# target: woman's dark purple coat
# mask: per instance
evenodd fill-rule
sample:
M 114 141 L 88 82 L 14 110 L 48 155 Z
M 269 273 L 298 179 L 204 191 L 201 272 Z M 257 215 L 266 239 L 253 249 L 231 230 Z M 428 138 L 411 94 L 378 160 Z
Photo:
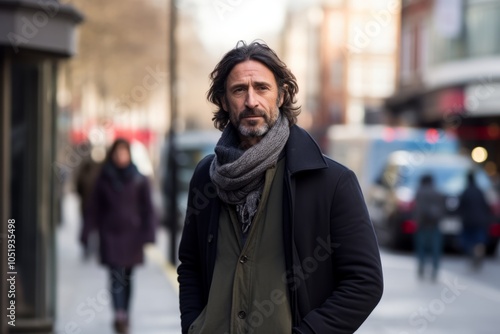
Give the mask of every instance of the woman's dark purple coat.
M 146 177 L 139 173 L 133 165 L 130 171 L 125 178 L 118 178 L 113 168 L 109 165 L 104 167 L 96 182 L 88 216 L 82 235 L 82 242 L 86 242 L 90 230 L 96 227 L 99 233 L 101 262 L 106 265 L 118 267 L 131 267 L 143 262 L 143 247 L 145 243 L 154 242 L 156 221 L 151 196 L 149 181 Z

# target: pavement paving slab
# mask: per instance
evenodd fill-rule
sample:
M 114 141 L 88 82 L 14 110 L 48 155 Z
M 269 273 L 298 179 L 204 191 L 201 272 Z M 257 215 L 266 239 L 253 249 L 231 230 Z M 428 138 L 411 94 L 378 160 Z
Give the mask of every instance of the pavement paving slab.
M 96 256 L 91 256 L 88 260 L 83 259 L 82 253 L 78 240 L 78 232 L 80 228 L 79 205 L 78 197 L 72 193 L 68 193 L 63 199 L 63 221 L 57 232 L 57 305 L 56 334 L 114 334 L 112 326 L 113 319 L 107 269 L 99 264 Z M 147 245 L 146 250 L 145 263 L 134 270 L 134 283 L 132 295 L 130 334 L 177 334 L 181 332 L 180 325 L 180 316 L 178 304 L 178 287 L 175 282 L 175 270 L 166 263 L 164 252 L 167 240 L 166 232 L 159 228 L 156 245 Z

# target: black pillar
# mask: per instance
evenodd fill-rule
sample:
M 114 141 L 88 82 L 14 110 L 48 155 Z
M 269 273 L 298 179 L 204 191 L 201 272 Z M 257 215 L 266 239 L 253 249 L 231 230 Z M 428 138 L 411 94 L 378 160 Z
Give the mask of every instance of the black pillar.
M 57 65 L 60 59 L 69 57 L 74 53 L 76 44 L 76 25 L 82 21 L 82 15 L 72 7 L 55 0 L 47 1 L 25 0 L 0 0 L 0 190 L 0 233 L 0 280 L 0 303 L 1 309 L 0 334 L 19 333 L 53 333 L 56 304 L 55 236 L 54 205 L 57 185 L 53 167 L 56 152 L 55 139 L 57 131 L 55 126 Z M 4 284 L 9 277 L 14 284 Z M 5 311 L 9 306 L 8 314 L 13 317 L 6 317 Z
M 169 197 L 169 210 L 167 220 L 167 225 L 169 229 L 170 237 L 170 247 L 168 257 L 170 263 L 175 266 L 177 258 L 177 236 L 179 224 L 178 205 L 178 165 L 177 160 L 176 137 L 177 115 L 178 117 L 177 106 L 177 59 L 176 40 L 177 10 L 175 0 L 170 0 L 169 23 L 170 21 L 169 36 L 170 53 L 169 58 L 170 82 L 170 126 L 168 140 L 169 149 L 168 150 L 168 179 L 170 192 Z

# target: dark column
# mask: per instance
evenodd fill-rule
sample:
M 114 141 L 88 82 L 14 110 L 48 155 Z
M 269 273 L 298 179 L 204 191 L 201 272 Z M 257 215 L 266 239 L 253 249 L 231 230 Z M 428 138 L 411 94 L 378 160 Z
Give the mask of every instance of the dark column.
M 0 0 L 0 200 L 0 226 L 1 230 L 0 275 L 2 282 L 0 286 L 0 334 L 19 333 L 53 333 L 56 306 L 55 235 L 55 200 L 57 184 L 52 166 L 55 160 L 56 121 L 56 88 L 57 64 L 60 59 L 70 57 L 75 51 L 75 30 L 82 17 L 73 7 L 54 0 L 49 1 L 27 0 Z M 15 264 L 8 263 L 6 243 L 15 237 Z M 15 326 L 11 326 L 9 318 L 4 315 L 11 302 L 15 302 Z M 5 284 L 8 275 L 15 281 L 15 295 L 9 296 L 9 284 Z M 8 230 L 9 219 L 16 220 Z
M 0 48 L 0 200 L 0 274 L 0 278 L 2 282 L 0 286 L 0 314 L 4 314 L 7 307 L 7 293 L 8 289 L 5 283 L 7 278 L 6 274 L 7 262 L 7 231 L 9 215 L 10 201 L 10 179 L 9 172 L 10 150 L 10 113 L 6 111 L 9 109 L 10 92 L 9 87 L 10 78 L 8 69 L 9 63 L 4 49 Z M 0 333 L 7 333 L 7 324 L 8 318 L 3 315 L 0 319 Z
M 177 64 L 176 33 L 177 15 L 176 0 L 170 0 L 170 13 L 169 11 L 170 29 L 169 39 L 170 47 L 169 63 L 170 75 L 170 126 L 168 140 L 169 149 L 168 150 L 168 172 L 167 179 L 169 183 L 170 194 L 169 201 L 169 210 L 167 220 L 167 225 L 169 229 L 170 241 L 170 246 L 168 258 L 170 263 L 175 266 L 177 257 L 177 237 L 179 222 L 178 207 L 178 174 L 177 151 L 176 142 L 177 110 Z

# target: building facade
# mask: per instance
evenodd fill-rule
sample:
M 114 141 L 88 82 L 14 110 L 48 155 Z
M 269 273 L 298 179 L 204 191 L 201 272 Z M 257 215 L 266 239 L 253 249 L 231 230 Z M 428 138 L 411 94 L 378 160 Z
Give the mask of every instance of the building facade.
M 58 63 L 74 54 L 76 45 L 76 25 L 82 21 L 82 15 L 73 7 L 54 0 L 35 1 L 31 0 L 16 1 L 12 0 L 0 0 L 0 135 L 0 199 L 1 230 L 0 247 L 0 270 L 2 283 L 0 287 L 0 306 L 1 310 L 0 333 L 54 333 L 56 272 L 55 263 L 55 229 L 58 219 L 58 187 L 60 183 L 55 172 L 57 128 L 56 123 L 57 104 L 56 99 L 56 82 Z
M 400 17 L 400 1 L 390 0 L 363 1 L 358 0 L 319 0 L 317 5 L 290 11 L 285 29 L 285 59 L 295 71 L 293 64 L 307 64 L 299 67 L 298 76 L 300 88 L 304 90 L 302 102 L 306 112 L 311 114 L 312 131 L 317 139 L 322 142 L 328 128 L 331 124 L 363 124 L 384 123 L 384 99 L 394 93 L 398 53 L 398 37 Z
M 431 126 L 447 128 L 456 132 L 465 148 L 471 150 L 477 147 L 483 147 L 486 151 L 485 167 L 492 176 L 498 175 L 498 167 L 500 163 L 500 148 L 497 144 L 500 139 L 500 40 L 498 36 L 500 29 L 500 0 L 415 0 L 402 2 L 401 21 L 399 68 L 396 85 L 398 90 L 385 102 L 393 123 L 417 126 Z

